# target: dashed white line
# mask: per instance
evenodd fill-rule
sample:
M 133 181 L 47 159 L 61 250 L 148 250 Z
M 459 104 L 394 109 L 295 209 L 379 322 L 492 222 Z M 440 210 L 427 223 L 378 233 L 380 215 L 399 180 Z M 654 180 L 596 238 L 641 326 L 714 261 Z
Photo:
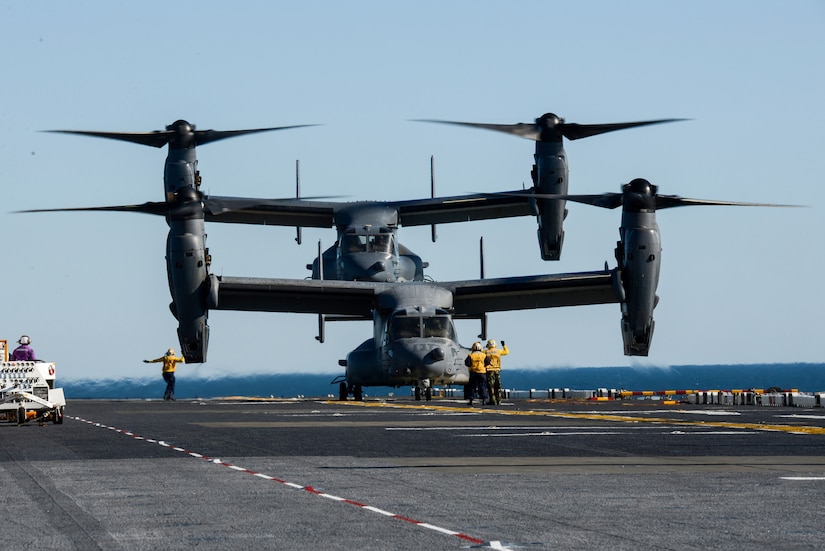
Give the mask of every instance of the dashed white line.
M 73 419 L 97 427 L 107 428 L 138 440 L 154 443 L 178 452 L 184 453 L 192 457 L 223 466 L 271 481 L 277 482 L 285 486 L 297 489 L 302 489 L 310 493 L 335 501 L 352 505 L 364 510 L 379 514 L 379 515 L 404 521 L 432 531 L 456 537 L 478 545 L 484 545 L 486 541 L 465 534 L 389 512 L 349 499 L 336 496 L 317 490 L 311 486 L 304 486 L 266 475 L 238 466 L 228 463 L 216 458 L 211 458 L 179 447 L 175 447 L 165 442 L 141 437 L 127 431 L 105 426 L 79 417 L 69 417 Z M 501 546 L 499 542 L 492 541 L 488 545 L 494 549 L 509 549 Z

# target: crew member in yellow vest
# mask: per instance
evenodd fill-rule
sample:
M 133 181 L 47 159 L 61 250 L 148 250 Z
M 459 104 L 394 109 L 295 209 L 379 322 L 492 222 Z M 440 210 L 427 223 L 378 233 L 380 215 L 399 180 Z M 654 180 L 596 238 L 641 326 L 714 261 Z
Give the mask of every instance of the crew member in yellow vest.
M 144 363 L 154 363 L 163 362 L 162 373 L 163 378 L 167 385 L 164 395 L 164 400 L 169 400 L 174 401 L 175 379 L 175 371 L 177 363 L 184 363 L 184 357 L 175 357 L 174 349 L 170 348 L 165 355 L 159 358 L 151 360 L 144 360 Z
M 501 365 L 501 356 L 508 355 L 510 351 L 503 340 L 502 343 L 502 349 L 497 348 L 495 340 L 489 339 L 486 344 L 486 382 L 489 398 L 488 405 L 500 405 L 501 401 L 501 381 L 500 377 Z
M 465 364 L 469 369 L 469 383 L 465 398 L 468 399 L 468 404 L 472 407 L 474 397 L 477 392 L 483 406 L 487 399 L 486 368 L 485 364 L 486 360 L 486 355 L 483 350 L 480 342 L 475 342 L 472 346 L 471 351 L 465 359 Z

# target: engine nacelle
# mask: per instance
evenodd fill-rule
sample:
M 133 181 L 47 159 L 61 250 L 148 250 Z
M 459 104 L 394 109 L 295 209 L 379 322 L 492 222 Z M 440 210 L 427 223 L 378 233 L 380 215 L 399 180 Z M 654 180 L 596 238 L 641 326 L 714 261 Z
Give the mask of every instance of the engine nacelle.
M 164 175 L 165 189 L 167 196 L 167 201 L 172 201 L 174 193 L 179 189 L 186 187 L 197 188 L 197 170 L 196 172 L 197 161 L 191 161 L 183 159 L 174 160 L 176 159 L 167 158 L 164 170 Z
M 567 214 L 566 202 L 561 200 L 545 199 L 536 199 L 538 226 L 538 237 L 542 260 L 556 260 L 560 258 L 564 237 L 563 222 Z M 536 192 L 540 194 L 565 195 L 568 191 L 568 171 L 565 157 L 554 152 L 543 155 L 541 151 L 543 143 L 537 144 L 536 163 L 533 168 L 532 176 Z
M 624 345 L 624 354 L 627 356 L 648 356 L 653 333 L 655 325 L 655 321 L 651 318 L 648 325 L 640 332 L 634 330 L 625 318 L 621 323 L 622 334 Z
M 178 336 L 183 356 L 188 363 L 203 363 L 206 359 L 206 353 L 209 335 L 207 322 L 210 285 L 203 235 L 188 233 L 176 234 L 177 224 L 173 222 L 167 242 L 167 266 L 172 304 L 171 308 L 179 323 Z
M 660 273 L 662 250 L 659 231 L 655 221 L 655 212 L 629 212 L 625 210 L 623 214 L 623 222 L 620 231 L 622 239 L 617 245 L 616 256 L 621 268 L 621 282 L 623 290 L 621 329 L 624 343 L 624 354 L 630 356 L 648 356 L 654 328 L 653 312 L 658 302 L 657 290 Z
M 209 336 L 209 327 L 206 322 L 206 315 L 205 317 L 194 320 L 185 326 L 181 322 L 177 331 L 182 354 L 185 359 L 186 363 L 203 363 L 206 361 Z

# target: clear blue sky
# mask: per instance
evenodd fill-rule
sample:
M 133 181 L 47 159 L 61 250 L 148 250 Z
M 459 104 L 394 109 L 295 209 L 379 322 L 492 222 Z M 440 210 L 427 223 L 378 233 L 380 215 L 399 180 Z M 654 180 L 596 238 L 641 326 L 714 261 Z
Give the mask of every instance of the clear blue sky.
M 822 162 L 825 145 L 825 3 L 820 1 L 576 2 L 421 1 L 417 2 L 215 2 L 11 2 L 0 1 L 3 100 L 0 109 L 0 177 L 3 193 L 0 233 L 5 245 L 0 336 L 12 342 L 27 332 L 41 358 L 57 361 L 63 378 L 157 375 L 141 362 L 177 345 L 163 258 L 167 226 L 159 216 L 107 213 L 7 214 L 20 209 L 128 204 L 161 199 L 164 150 L 92 138 L 43 133 L 47 128 L 150 132 L 183 117 L 203 129 L 231 129 L 316 123 L 324 126 L 238 138 L 198 149 L 205 190 L 216 195 L 279 197 L 293 193 L 295 160 L 300 158 L 305 195 L 342 195 L 350 199 L 410 199 L 429 195 L 429 157 L 435 155 L 437 193 L 444 195 L 513 189 L 529 183 L 534 143 L 494 132 L 410 122 L 421 117 L 497 123 L 528 122 L 550 110 L 574 123 L 600 123 L 680 117 L 691 121 L 614 133 L 566 144 L 573 193 L 616 191 L 631 178 L 643 177 L 658 185 L 661 193 L 711 199 L 804 204 L 806 209 L 695 207 L 659 212 L 664 250 L 654 340 L 649 358 L 623 357 L 617 305 L 492 314 L 490 334 L 512 347 L 505 367 L 610 366 L 824 361 L 825 295 L 822 291 L 825 190 Z M 439 241 L 430 243 L 429 228 L 401 228 L 400 240 L 430 263 L 429 275 L 442 281 L 478 276 L 477 240 L 484 235 L 487 277 L 594 270 L 612 259 L 621 213 L 571 204 L 561 262 L 540 261 L 533 218 L 439 226 Z M 315 342 L 315 316 L 215 312 L 209 318 L 212 334 L 207 365 L 186 367 L 203 376 L 230 372 L 299 371 L 339 373 L 337 360 L 372 334 L 370 323 L 330 324 L 325 345 Z M 295 245 L 293 229 L 209 224 L 207 240 L 216 274 L 304 278 L 320 238 L 326 247 L 334 241 L 334 230 L 304 230 L 304 245 Z M 464 321 L 457 326 L 464 345 L 472 343 L 478 324 Z

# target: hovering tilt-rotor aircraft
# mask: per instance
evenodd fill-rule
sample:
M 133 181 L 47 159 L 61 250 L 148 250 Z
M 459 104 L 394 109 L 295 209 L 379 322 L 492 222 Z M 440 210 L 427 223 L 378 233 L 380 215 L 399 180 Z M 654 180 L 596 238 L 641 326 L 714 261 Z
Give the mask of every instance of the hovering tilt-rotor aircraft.
M 541 198 L 539 194 L 560 196 L 568 194 L 568 181 L 569 167 L 562 139 L 576 140 L 614 131 L 649 125 L 680 121 L 686 119 L 664 119 L 635 122 L 585 125 L 566 122 L 553 113 L 546 113 L 532 123 L 504 124 L 491 124 L 424 119 L 419 122 L 431 122 L 471 127 L 497 131 L 521 137 L 535 141 L 535 163 L 532 168 L 531 176 L 536 196 L 535 206 L 538 223 L 537 233 L 542 260 L 560 260 L 564 236 L 563 223 L 567 213 L 564 199 Z
M 373 336 L 353 350 L 339 363 L 346 368 L 340 391 L 360 396 L 362 386 L 414 386 L 427 397 L 433 384 L 465 384 L 469 377 L 463 362 L 468 350 L 458 343 L 453 319 L 480 319 L 484 330 L 487 312 L 612 303 L 621 304 L 621 324 L 625 355 L 648 355 L 652 337 L 660 266 L 661 241 L 654 214 L 657 209 L 688 205 L 727 205 L 782 206 L 690 199 L 658 195 L 656 187 L 642 179 L 633 180 L 618 193 L 597 195 L 543 194 L 540 187 L 510 192 L 387 202 L 367 201 L 345 203 L 297 198 L 267 199 L 204 196 L 201 192 L 194 146 L 232 136 L 290 127 L 225 132 L 198 131 L 186 121 L 178 121 L 162 132 L 135 134 L 75 131 L 64 132 L 125 140 L 158 147 L 170 145 L 164 177 L 166 200 L 135 205 L 47 210 L 139 212 L 166 216 L 170 229 L 167 244 L 167 266 L 173 313 L 179 321 L 178 335 L 187 363 L 205 362 L 209 334 L 206 322 L 209 309 L 319 314 L 321 342 L 324 320 L 373 320 Z M 396 242 L 396 231 L 399 225 L 424 225 L 535 214 L 534 203 L 563 204 L 566 200 L 609 208 L 624 207 L 616 251 L 617 268 L 590 272 L 484 279 L 450 282 L 422 281 L 424 262 Z M 219 276 L 209 273 L 210 255 L 205 246 L 205 221 L 292 226 L 300 227 L 337 227 L 338 243 L 319 256 L 312 280 L 272 279 Z M 663 121 L 649 121 L 581 130 L 577 137 Z M 566 190 L 566 164 L 562 149 L 555 150 L 560 156 Z M 334 270 L 326 270 L 324 255 L 334 263 Z M 392 260 L 411 257 L 406 267 Z

